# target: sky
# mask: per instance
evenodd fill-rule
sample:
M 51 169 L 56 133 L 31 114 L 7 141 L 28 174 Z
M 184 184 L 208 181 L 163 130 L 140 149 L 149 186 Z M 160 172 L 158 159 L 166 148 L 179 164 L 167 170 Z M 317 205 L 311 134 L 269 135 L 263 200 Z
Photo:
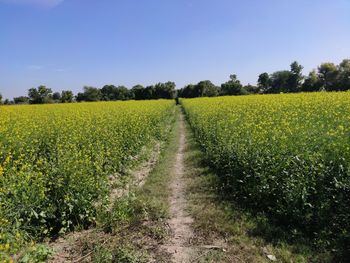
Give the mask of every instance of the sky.
M 255 84 L 259 73 L 288 69 L 291 62 L 296 60 L 303 65 L 305 74 L 323 62 L 339 63 L 342 59 L 350 58 L 350 0 L 344 0 L 192 0 L 0 0 L 0 92 L 6 99 L 26 94 L 29 88 L 45 85 L 55 91 L 70 90 L 78 93 L 85 85 L 99 87 L 108 84 L 132 86 L 138 84 L 148 85 L 168 81 L 175 81 L 178 89 L 187 84 L 209 79 L 216 84 L 220 84 L 228 80 L 230 74 L 236 74 L 243 84 Z

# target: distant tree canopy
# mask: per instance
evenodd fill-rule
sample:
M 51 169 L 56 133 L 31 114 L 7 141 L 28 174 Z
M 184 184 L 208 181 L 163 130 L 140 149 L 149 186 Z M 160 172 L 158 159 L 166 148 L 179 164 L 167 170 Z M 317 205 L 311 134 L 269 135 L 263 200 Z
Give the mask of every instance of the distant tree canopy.
M 28 104 L 29 102 L 29 97 L 23 96 L 19 96 L 21 97 L 15 97 L 13 100 L 15 104 Z
M 60 102 L 61 98 L 61 93 L 57 92 L 54 92 L 52 96 L 52 99 L 56 102 Z
M 195 87 L 200 97 L 213 97 L 218 95 L 219 93 L 218 87 L 213 84 L 210 80 L 203 80 L 205 81 L 200 81 Z
M 69 103 L 73 102 L 74 98 L 74 95 L 72 91 L 67 90 L 63 90 L 61 93 L 60 99 L 62 103 Z
M 290 66 L 290 70 L 283 70 L 274 72 L 270 75 L 266 72 L 259 75 L 258 82 L 258 86 L 261 93 L 270 93 L 293 92 L 297 92 L 301 91 L 301 89 L 304 77 L 303 78 L 302 71 L 303 67 L 299 63 L 295 61 Z
M 210 80 L 203 80 L 205 81 L 201 81 L 195 85 L 191 84 L 188 85 L 178 91 L 178 96 L 181 97 L 186 98 L 205 97 L 209 97 L 218 96 L 219 92 L 219 87 L 215 86 Z
M 252 84 L 248 84 L 243 87 L 243 88 L 247 93 L 248 94 L 256 94 L 260 92 L 260 90 L 258 86 L 250 85 Z
M 323 91 L 342 91 L 350 89 L 350 59 L 344 59 L 338 66 L 333 63 L 322 63 L 317 69 L 310 72 L 306 77 L 302 75 L 302 71 L 303 67 L 297 62 L 293 62 L 290 66 L 290 71 L 285 70 L 275 72 L 270 75 L 267 73 L 263 73 L 259 75 L 258 86 L 262 91 L 262 93 L 298 92 L 303 91 L 308 92 L 325 90 Z
M 78 93 L 76 97 L 76 101 L 98 101 L 102 100 L 106 101 L 123 100 L 128 100 L 132 99 L 139 100 L 164 99 L 171 99 L 175 98 L 176 92 L 175 88 L 176 86 L 174 82 L 170 82 L 163 83 L 158 83 L 155 85 L 145 87 L 141 85 L 137 85 L 130 89 L 124 86 L 106 85 L 100 89 L 93 87 L 84 87 L 84 92 Z
M 319 91 L 322 89 L 323 85 L 316 71 L 314 70 L 309 73 L 309 74 L 305 79 L 304 83 L 302 85 L 301 90 L 305 92 Z
M 100 101 L 102 98 L 102 94 L 101 89 L 95 88 L 96 87 L 85 86 L 84 88 L 84 92 L 82 93 L 78 93 L 76 97 L 76 100 L 79 102 L 84 101 L 91 102 L 96 101 Z
M 37 104 L 52 103 L 53 99 L 52 90 L 44 86 L 40 86 L 37 88 L 33 88 L 29 89 L 28 93 L 29 101 L 30 104 Z
M 258 78 L 258 82 L 257 80 L 259 91 L 261 91 L 261 93 L 266 93 L 270 86 L 270 77 L 268 73 L 264 72 L 265 73 L 261 73 Z
M 145 96 L 146 98 L 146 95 L 145 88 L 141 85 L 136 85 L 131 89 L 131 93 L 133 94 L 135 100 L 142 100 Z
M 131 92 L 124 86 L 117 86 L 117 87 L 113 85 L 105 85 L 101 90 L 102 96 L 102 100 L 108 101 L 119 100 L 128 100 L 133 98 L 133 96 Z
M 138 85 L 134 86 L 131 90 L 132 98 L 136 100 L 140 100 L 159 99 L 171 99 L 175 98 L 176 92 L 175 88 L 176 86 L 174 82 L 169 81 L 165 83 L 158 83 L 155 85 L 144 87 L 142 85 Z
M 350 59 L 346 59 L 342 61 L 337 68 L 338 68 L 338 75 L 337 79 L 338 83 L 338 87 L 342 90 L 350 90 Z
M 184 98 L 207 97 L 234 95 L 280 93 L 309 92 L 318 91 L 343 91 L 350 90 L 350 59 L 345 59 L 338 65 L 329 62 L 323 63 L 305 77 L 302 73 L 303 67 L 297 61 L 291 62 L 289 70 L 280 70 L 269 74 L 268 72 L 261 73 L 258 77 L 256 86 L 250 84 L 243 86 L 235 74 L 230 75 L 230 79 L 218 87 L 209 80 L 200 81 L 196 84 L 191 84 L 187 85 L 181 89 L 177 90 L 175 83 L 170 81 L 147 86 L 137 85 L 129 89 L 124 86 L 105 85 L 101 89 L 89 86 L 85 86 L 83 91 L 74 96 L 72 91 L 65 90 L 60 93 L 54 92 L 45 86 L 40 86 L 37 88 L 32 88 L 28 90 L 28 97 L 22 96 L 14 98 L 13 101 L 6 100 L 4 104 L 23 104 L 27 103 L 34 104 L 51 103 L 55 102 L 68 103 L 75 101 L 79 102 L 127 100 L 133 99 L 137 100 L 170 99 L 182 97 Z M 2 97 L 0 93 L 0 103 L 2 103 Z
M 176 91 L 175 88 L 176 86 L 174 82 L 171 82 L 169 81 L 165 83 L 158 83 L 153 87 L 152 85 L 153 91 L 153 98 L 156 99 L 171 99 L 175 98 Z
M 248 92 L 243 86 L 239 80 L 238 80 L 236 75 L 235 74 L 231 74 L 233 75 L 230 75 L 230 80 L 225 83 L 224 82 L 221 86 L 220 95 L 243 95 L 248 94 Z

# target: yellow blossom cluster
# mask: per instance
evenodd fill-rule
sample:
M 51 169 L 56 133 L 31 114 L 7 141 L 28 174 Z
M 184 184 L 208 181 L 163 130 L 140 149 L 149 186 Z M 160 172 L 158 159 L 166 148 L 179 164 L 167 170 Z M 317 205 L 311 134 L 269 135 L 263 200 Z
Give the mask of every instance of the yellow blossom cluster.
M 159 100 L 155 101 L 139 101 L 84 103 L 40 105 L 6 106 L 0 106 L 0 261 L 2 253 L 11 251 L 12 243 L 19 242 L 17 232 L 24 232 L 26 237 L 40 237 L 66 231 L 78 224 L 83 226 L 95 221 L 97 201 L 101 203 L 107 202 L 110 192 L 108 179 L 109 175 L 117 173 L 123 174 L 143 147 L 149 146 L 156 140 L 163 139 L 166 135 L 169 122 L 173 120 L 175 103 L 170 100 Z
M 228 194 L 245 207 L 270 215 L 273 220 L 293 229 L 298 229 L 316 239 L 322 239 L 326 242 L 336 244 L 350 242 L 350 96 L 350 92 L 311 93 L 239 96 L 208 98 L 186 99 L 181 101 L 197 140 L 210 164 L 216 169 Z

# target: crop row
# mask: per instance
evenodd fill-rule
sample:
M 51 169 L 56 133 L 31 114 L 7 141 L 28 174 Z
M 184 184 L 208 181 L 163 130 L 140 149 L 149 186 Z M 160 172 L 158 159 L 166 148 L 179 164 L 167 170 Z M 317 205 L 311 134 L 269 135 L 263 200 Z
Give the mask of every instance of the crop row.
M 87 103 L 68 105 L 9 106 L 0 108 L 0 252 L 10 253 L 14 251 L 20 246 L 20 240 L 24 240 L 28 236 L 40 237 L 66 231 L 76 224 L 85 225 L 94 221 L 96 214 L 96 203 L 105 204 L 109 198 L 108 176 L 115 173 L 122 173 L 131 163 L 131 157 L 137 155 L 144 146 L 148 146 L 156 139 L 162 139 L 166 134 L 166 128 L 173 115 L 174 105 L 173 101 L 159 100 L 160 101 L 128 102 L 113 102 Z
M 268 215 L 270 219 L 296 233 L 306 234 L 322 244 L 336 244 L 349 250 L 350 243 L 350 105 L 350 92 L 344 93 L 287 94 L 232 97 L 189 99 L 181 100 L 196 138 L 210 163 L 216 170 L 230 196 L 249 209 Z

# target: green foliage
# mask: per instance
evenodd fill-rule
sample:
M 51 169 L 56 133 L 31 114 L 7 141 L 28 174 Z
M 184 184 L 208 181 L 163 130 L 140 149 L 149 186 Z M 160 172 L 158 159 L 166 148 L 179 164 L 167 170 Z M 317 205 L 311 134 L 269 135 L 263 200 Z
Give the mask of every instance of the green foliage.
M 217 96 L 218 94 L 218 89 L 211 81 L 207 80 L 203 81 L 200 81 L 196 86 L 197 91 L 199 95 L 198 97 L 210 97 Z
M 108 101 L 117 100 L 126 100 L 134 98 L 132 92 L 127 89 L 127 88 L 123 86 L 119 86 L 117 87 L 113 85 L 105 85 L 101 90 L 102 96 L 102 100 Z
M 8 107 L 1 107 L 0 132 L 0 222 L 1 237 L 5 237 L 3 244 L 9 243 L 11 250 L 18 242 L 13 241 L 17 231 L 35 238 L 39 238 L 65 232 L 73 229 L 75 225 L 86 226 L 95 222 L 97 205 L 103 206 L 108 202 L 110 187 L 108 177 L 113 174 L 118 173 L 122 174 L 125 169 L 132 164 L 132 157 L 138 154 L 142 148 L 156 139 L 161 139 L 167 131 L 165 127 L 173 111 L 174 101 L 161 101 L 76 104 L 66 105 L 43 105 Z
M 336 81 L 338 73 L 337 66 L 333 63 L 322 63 L 318 68 L 318 70 L 319 78 L 321 82 L 324 89 L 329 91 L 334 90 L 337 88 L 336 85 L 337 84 Z
M 244 95 L 248 93 L 247 90 L 245 90 L 235 74 L 234 74 L 230 76 L 230 80 L 227 82 L 221 85 L 220 95 Z
M 161 99 L 173 99 L 175 96 L 175 88 L 176 86 L 174 82 L 169 81 L 165 83 L 157 83 L 156 85 L 152 86 L 147 86 L 145 89 L 142 85 L 137 85 L 132 88 L 131 92 L 133 96 L 136 100 L 140 100 Z
M 290 230 L 289 234 L 297 236 L 303 233 L 314 239 L 315 245 L 326 246 L 345 251 L 349 248 L 350 242 L 350 176 L 349 172 L 350 148 L 349 136 L 350 128 L 347 117 L 350 109 L 350 93 L 315 93 L 309 94 L 231 97 L 209 99 L 182 100 L 188 117 L 197 139 L 211 165 L 217 169 L 223 184 L 230 195 L 244 206 L 269 215 L 270 219 Z
M 345 59 L 339 64 L 338 69 L 338 88 L 341 90 L 350 90 L 350 59 Z
M 289 86 L 289 80 L 291 79 L 292 75 L 292 73 L 291 72 L 287 70 L 282 70 L 284 71 L 278 71 L 271 74 L 270 79 L 270 86 L 267 91 L 267 93 L 273 93 L 288 92 L 290 91 Z
M 61 93 L 60 99 L 62 103 L 69 103 L 73 102 L 74 96 L 72 91 L 67 90 L 63 90 Z
M 302 82 L 304 78 L 302 74 L 303 66 L 301 66 L 298 62 L 294 61 L 290 66 L 291 70 L 291 74 L 288 80 L 288 86 L 289 92 L 297 92 L 301 91 L 301 88 Z
M 321 90 L 323 85 L 317 74 L 315 70 L 314 70 L 309 73 L 308 77 L 307 77 L 302 85 L 302 91 L 309 92 L 315 91 L 319 91 Z
M 144 253 L 138 248 L 134 247 L 130 245 L 123 245 L 119 247 L 108 248 L 104 246 L 101 245 L 96 247 L 92 256 L 92 262 L 99 263 L 108 263 L 112 262 L 119 263 L 144 263 L 149 262 L 148 258 L 145 253 Z
M 167 99 L 173 99 L 175 95 L 175 88 L 176 86 L 174 82 L 167 82 L 165 83 L 159 83 L 154 86 L 154 98 L 157 99 L 162 99 L 160 98 Z
M 52 98 L 55 102 L 59 102 L 61 99 L 61 93 L 57 92 L 54 92 L 52 96 Z
M 147 258 L 141 251 L 131 247 L 120 247 L 122 248 L 118 248 L 113 254 L 113 258 L 112 262 L 125 263 L 144 263 L 148 262 L 148 259 Z
M 258 78 L 258 86 L 262 92 L 266 92 L 269 88 L 270 84 L 270 78 L 269 74 L 265 72 L 266 73 L 261 73 Z
M 37 88 L 32 88 L 28 90 L 28 95 L 30 104 L 38 104 L 51 103 L 52 101 L 52 90 L 44 86 L 40 86 L 36 89 Z
M 24 252 L 24 256 L 21 257 L 18 262 L 21 263 L 36 263 L 47 262 L 50 257 L 53 253 L 53 250 L 50 248 L 44 245 L 35 245 L 29 248 Z
M 25 96 L 21 96 L 19 97 L 15 97 L 14 99 L 14 103 L 17 104 L 28 104 L 29 102 L 29 98 Z
M 258 86 L 253 86 L 255 85 L 247 84 L 249 85 L 245 85 L 243 88 L 243 92 L 244 91 L 248 94 L 255 94 L 260 92 L 260 90 Z
M 85 86 L 84 88 L 84 92 L 82 93 L 78 93 L 76 97 L 76 100 L 79 102 L 83 101 L 87 102 L 100 101 L 102 98 L 102 93 L 100 89 L 93 87 Z
M 181 97 L 186 98 L 205 97 L 211 97 L 218 96 L 219 92 L 218 87 L 214 85 L 211 81 L 207 80 L 203 81 L 200 81 L 198 84 L 194 85 L 190 84 L 185 87 L 178 92 L 178 96 Z

